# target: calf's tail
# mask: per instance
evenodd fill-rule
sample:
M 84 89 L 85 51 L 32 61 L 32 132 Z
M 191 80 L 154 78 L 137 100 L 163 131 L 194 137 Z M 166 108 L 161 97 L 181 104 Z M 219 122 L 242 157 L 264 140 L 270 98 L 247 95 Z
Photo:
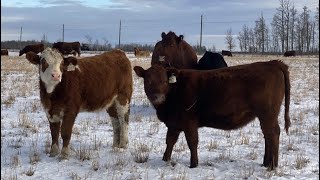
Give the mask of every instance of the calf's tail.
M 287 135 L 288 133 L 288 131 L 291 124 L 289 114 L 290 96 L 290 83 L 288 67 L 287 65 L 280 61 L 277 61 L 280 63 L 278 63 L 280 68 L 283 73 L 285 81 L 285 112 L 284 116 L 285 120 L 285 128 Z

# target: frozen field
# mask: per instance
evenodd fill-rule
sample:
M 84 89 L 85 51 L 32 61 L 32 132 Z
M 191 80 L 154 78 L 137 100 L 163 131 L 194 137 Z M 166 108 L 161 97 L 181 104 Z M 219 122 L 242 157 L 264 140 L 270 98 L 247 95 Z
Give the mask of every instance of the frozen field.
M 69 160 L 61 160 L 49 157 L 51 138 L 48 122 L 39 100 L 39 83 L 38 68 L 27 61 L 24 55 L 19 57 L 17 52 L 9 52 L 9 56 L 1 56 L 1 179 L 6 180 L 26 179 L 61 180 L 70 179 L 74 180 L 87 179 L 126 179 L 130 180 L 143 179 L 187 180 L 224 179 L 319 179 L 319 57 L 303 57 L 285 58 L 281 56 L 262 56 L 242 55 L 224 58 L 229 66 L 276 59 L 280 59 L 289 65 L 291 88 L 290 118 L 292 123 L 287 136 L 284 130 L 284 119 L 283 106 L 279 118 L 279 123 L 281 128 L 279 158 L 279 167 L 273 171 L 267 171 L 266 167 L 261 167 L 264 151 L 264 139 L 257 119 L 245 127 L 235 131 L 225 131 L 209 128 L 199 128 L 199 144 L 198 148 L 199 166 L 193 169 L 189 168 L 190 153 L 183 133 L 182 132 L 172 154 L 172 161 L 168 163 L 161 160 L 165 149 L 166 126 L 157 119 L 153 108 L 148 101 L 144 92 L 142 79 L 138 78 L 133 71 L 134 83 L 134 91 L 131 103 L 131 110 L 129 126 L 129 148 L 125 150 L 112 149 L 112 127 L 110 119 L 106 112 L 92 113 L 80 113 L 76 120 L 70 145 L 72 150 Z M 127 53 L 128 58 L 132 61 L 132 67 L 140 65 L 146 68 L 150 66 L 150 58 L 135 58 L 132 53 Z M 95 54 L 83 53 L 82 56 L 91 56 Z

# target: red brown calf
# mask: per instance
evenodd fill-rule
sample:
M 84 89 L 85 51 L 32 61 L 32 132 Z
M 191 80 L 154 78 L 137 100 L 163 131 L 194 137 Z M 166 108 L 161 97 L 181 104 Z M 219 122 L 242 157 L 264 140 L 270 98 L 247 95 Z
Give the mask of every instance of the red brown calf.
M 290 87 L 288 66 L 280 61 L 274 60 L 267 62 L 260 62 L 205 71 L 191 70 L 180 70 L 173 68 L 165 68 L 159 65 L 155 65 L 146 70 L 139 66 L 135 66 L 134 70 L 136 74 L 144 79 L 144 87 L 146 95 L 156 110 L 157 117 L 166 124 L 168 129 L 166 139 L 167 146 L 163 158 L 164 161 L 169 161 L 175 144 L 181 131 L 184 131 L 188 146 L 191 152 L 190 167 L 192 168 L 198 166 L 198 155 L 197 151 L 198 141 L 198 128 L 203 127 L 210 127 L 225 130 L 230 130 L 237 129 L 246 125 L 257 117 L 258 117 L 265 140 L 265 152 L 263 161 L 263 165 L 272 169 L 278 166 L 278 159 L 280 128 L 278 122 L 278 116 L 283 98 L 285 97 L 285 128 L 288 134 L 290 123 L 289 115 Z
M 180 69 L 189 69 L 196 68 L 198 59 L 197 58 L 196 51 L 184 40 L 184 36 L 182 35 L 177 36 L 174 32 L 170 31 L 167 34 L 164 32 L 161 33 L 162 40 L 156 43 L 152 55 L 151 65 L 159 64 L 165 67 L 169 67 L 167 66 L 174 67 Z
M 39 66 L 40 80 L 40 99 L 46 113 L 50 126 L 52 141 L 50 156 L 55 156 L 59 154 L 59 145 L 58 141 L 60 132 L 63 141 L 63 145 L 60 156 L 62 158 L 68 158 L 69 152 L 69 143 L 71 138 L 72 130 L 77 114 L 82 111 L 93 111 L 102 109 L 106 109 L 111 118 L 113 129 L 113 147 L 126 148 L 128 143 L 128 126 L 130 107 L 129 105 L 131 98 L 133 87 L 131 63 L 122 50 L 115 50 L 91 57 L 87 57 L 80 59 L 73 57 L 64 58 L 56 49 L 47 48 L 42 52 L 41 57 L 32 52 L 27 52 L 26 57 L 31 63 Z

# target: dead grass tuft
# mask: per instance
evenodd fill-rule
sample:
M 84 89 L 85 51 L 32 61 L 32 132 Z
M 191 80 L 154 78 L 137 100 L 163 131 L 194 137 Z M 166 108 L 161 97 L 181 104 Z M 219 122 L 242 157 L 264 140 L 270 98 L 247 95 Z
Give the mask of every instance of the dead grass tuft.
M 30 165 L 29 169 L 24 172 L 27 176 L 33 176 L 36 170 L 36 168 L 31 166 Z
M 141 143 L 137 143 L 133 146 L 135 147 L 133 152 L 131 153 L 133 156 L 135 162 L 140 163 L 144 163 L 148 161 L 150 152 L 150 148 L 145 144 Z
M 296 157 L 295 161 L 295 165 L 294 163 L 296 169 L 301 169 L 307 166 L 307 165 L 310 161 L 309 159 L 301 154 L 298 154 Z
M 211 151 L 212 151 L 218 148 L 218 144 L 217 141 L 210 140 L 209 144 L 207 146 L 208 150 Z

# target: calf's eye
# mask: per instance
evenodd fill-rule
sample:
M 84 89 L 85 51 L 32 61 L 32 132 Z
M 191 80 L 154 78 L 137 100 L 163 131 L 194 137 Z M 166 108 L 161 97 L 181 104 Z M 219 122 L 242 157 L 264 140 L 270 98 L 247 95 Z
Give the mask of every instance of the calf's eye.
M 50 65 L 44 60 L 43 59 L 41 65 L 43 73 L 48 67 Z

